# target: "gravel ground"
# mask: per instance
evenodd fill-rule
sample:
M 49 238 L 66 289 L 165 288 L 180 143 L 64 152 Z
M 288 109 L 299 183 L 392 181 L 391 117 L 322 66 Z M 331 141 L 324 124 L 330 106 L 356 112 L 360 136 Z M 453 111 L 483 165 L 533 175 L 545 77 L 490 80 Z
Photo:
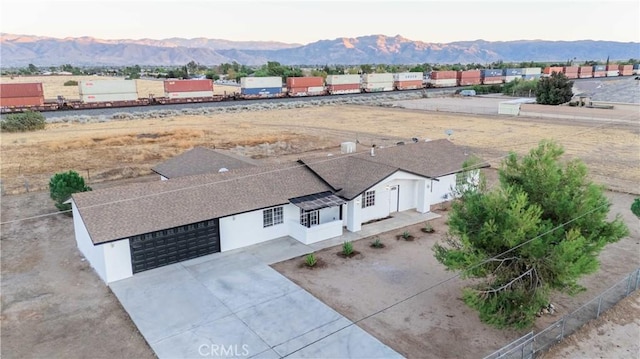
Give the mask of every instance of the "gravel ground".
M 618 102 L 627 103 L 633 103 L 640 104 L 640 80 L 635 80 L 635 77 L 625 77 L 620 79 L 608 80 L 593 79 L 574 83 L 574 93 L 584 93 L 591 94 L 591 100 L 596 101 Z

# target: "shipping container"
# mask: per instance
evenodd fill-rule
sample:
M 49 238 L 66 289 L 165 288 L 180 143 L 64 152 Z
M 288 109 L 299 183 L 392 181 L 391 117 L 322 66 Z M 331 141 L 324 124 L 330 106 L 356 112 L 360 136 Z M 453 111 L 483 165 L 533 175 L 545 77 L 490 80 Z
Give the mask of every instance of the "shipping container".
M 409 81 L 415 81 L 417 80 L 422 81 L 423 79 L 423 73 L 421 72 L 402 72 L 404 73 L 399 73 L 393 74 L 393 77 L 394 81 L 404 81 L 402 82 Z
M 457 79 L 457 71 L 432 71 L 431 74 L 431 80 L 436 80 Z
M 577 72 L 579 71 L 579 67 L 577 66 L 566 66 L 563 68 L 565 73 L 572 72 L 578 73 Z
M 522 68 L 506 68 L 508 69 L 504 69 L 502 74 L 505 76 L 522 76 L 524 73 L 524 69 Z
M 566 73 L 565 76 L 569 79 L 575 79 L 579 78 L 578 72 L 568 72 L 570 73 Z
M 544 74 L 546 75 L 550 75 L 554 72 L 558 73 L 562 73 L 563 71 L 563 67 L 545 67 L 543 71 Z
M 362 87 L 365 92 L 384 92 L 393 91 L 394 89 L 394 83 L 395 82 L 392 81 L 388 82 L 363 82 Z
M 137 93 L 108 93 L 106 94 L 80 94 L 80 101 L 84 103 L 106 102 L 129 101 L 134 101 L 138 99 Z
M 360 75 L 329 75 L 326 79 L 326 84 L 329 85 L 338 85 L 355 84 L 359 84 L 361 83 L 361 79 Z
M 594 79 L 596 77 L 605 77 L 606 75 L 606 71 L 594 71 L 593 74 Z
M 633 65 L 633 69 L 636 70 L 640 69 L 640 62 L 639 64 L 635 64 Z
M 579 77 L 582 78 L 592 77 L 593 71 L 593 70 L 592 66 L 583 66 L 579 67 Z
M 204 92 L 208 91 L 211 92 L 211 97 L 213 93 L 213 84 L 212 80 L 206 79 L 190 79 L 188 80 L 164 80 L 164 92 L 167 93 L 194 92 Z
M 366 83 L 384 83 L 385 85 L 389 83 L 393 84 L 394 78 L 394 74 L 390 73 L 375 73 L 373 74 L 366 74 L 362 75 L 362 80 L 363 84 Z
M 606 77 L 615 77 L 619 76 L 619 71 L 617 70 L 612 70 L 610 71 L 606 71 Z
M 394 81 L 394 87 L 399 90 L 407 90 L 418 89 L 423 87 L 423 82 L 424 81 L 421 79 L 416 80 Z
M 296 87 L 290 88 L 289 87 L 288 92 L 290 96 L 314 96 L 323 95 L 327 92 L 323 86 L 315 86 L 313 87 Z
M 606 71 L 618 71 L 619 69 L 619 65 L 615 64 L 616 65 L 606 65 Z
M 135 80 L 98 80 L 96 81 L 79 81 L 78 86 L 80 95 L 118 94 L 136 94 L 137 99 L 137 86 Z
M 525 80 L 534 80 L 542 78 L 540 73 L 537 74 L 526 74 L 521 77 Z
M 457 86 L 457 79 L 434 79 L 432 78 L 429 83 L 434 87 L 453 87 Z
M 596 71 L 606 71 L 606 66 L 604 65 L 594 65 L 593 68 L 594 73 Z
M 482 83 L 486 85 L 491 84 L 502 84 L 503 82 L 503 77 L 501 76 L 496 76 L 492 77 L 485 77 L 482 79 Z
M 481 71 L 481 76 L 482 78 L 491 77 L 498 77 L 503 75 L 503 73 L 502 69 L 484 69 L 482 70 Z
M 287 77 L 286 84 L 287 88 L 300 88 L 315 87 L 319 87 L 324 85 L 324 77 Z
M 13 107 L 34 106 L 40 106 L 44 105 L 44 98 L 41 96 L 34 97 L 6 97 L 0 98 L 0 107 Z
M 360 83 L 347 83 L 345 84 L 341 84 L 327 85 L 327 91 L 331 94 L 348 94 L 359 93 L 361 92 Z
M 9 84 L 0 84 L 0 98 L 9 98 L 32 97 L 43 97 L 43 87 L 41 83 L 13 83 Z
M 209 97 L 213 97 L 214 95 L 213 91 L 195 91 L 191 92 L 171 92 L 165 93 L 165 97 L 172 98 L 192 98 Z
M 513 75 L 511 76 L 506 76 L 504 77 L 504 81 L 505 83 L 513 81 L 522 79 L 522 76 L 520 75 Z
M 633 75 L 633 65 L 619 65 L 618 68 L 620 76 L 629 76 Z
M 241 80 L 241 88 L 247 89 L 274 88 L 282 88 L 283 83 L 281 77 L 242 77 Z
M 523 75 L 537 75 L 541 74 L 542 71 L 541 68 L 524 68 L 523 71 Z
M 475 78 L 481 78 L 481 71 L 479 70 L 469 70 L 465 71 L 457 71 L 457 77 L 458 79 Z
M 481 85 L 481 77 L 469 77 L 465 78 L 460 78 L 458 81 L 459 86 L 479 85 L 480 83 Z
M 265 95 L 263 96 L 275 95 L 280 94 L 282 91 L 282 87 L 266 87 L 264 88 L 241 88 L 241 92 L 239 92 L 243 95 Z

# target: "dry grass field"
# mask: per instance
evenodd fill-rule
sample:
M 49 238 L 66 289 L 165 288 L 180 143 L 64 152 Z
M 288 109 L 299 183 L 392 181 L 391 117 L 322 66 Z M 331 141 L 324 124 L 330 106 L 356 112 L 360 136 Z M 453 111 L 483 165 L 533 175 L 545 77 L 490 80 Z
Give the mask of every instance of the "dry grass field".
M 329 152 L 338 150 L 340 142 L 359 140 L 362 145 L 389 145 L 400 139 L 409 139 L 413 137 L 435 139 L 447 137 L 445 130 L 454 130 L 451 138 L 455 143 L 470 146 L 477 155 L 490 161 L 493 166 L 499 165 L 501 157 L 510 151 L 525 153 L 542 139 L 554 139 L 565 147 L 568 158 L 579 157 L 586 162 L 594 179 L 616 190 L 637 193 L 640 180 L 640 125 L 627 123 L 585 122 L 434 113 L 397 109 L 355 106 L 341 106 L 219 114 L 203 116 L 181 116 L 172 118 L 80 124 L 76 123 L 49 124 L 45 130 L 31 133 L 3 133 L 0 138 L 2 156 L 0 168 L 5 192 L 10 193 L 24 191 L 25 179 L 30 189 L 46 188 L 49 176 L 56 172 L 73 169 L 89 177 L 91 182 L 148 174 L 153 165 L 195 146 L 222 148 L 249 147 L 243 152 L 258 158 L 269 157 L 258 144 L 284 142 L 290 152 L 297 153 L 321 149 Z
M 99 80 L 113 80 L 122 79 L 122 77 L 75 76 L 24 76 L 22 77 L 0 77 L 0 83 L 43 83 L 44 95 L 46 99 L 54 99 L 61 95 L 68 99 L 79 99 L 78 86 L 64 86 L 64 82 L 72 80 L 76 81 Z M 138 93 L 139 97 L 146 97 L 150 94 L 157 96 L 163 96 L 164 91 L 162 80 L 152 80 L 143 79 L 137 80 Z M 239 88 L 230 86 L 214 85 L 214 93 L 218 94 L 231 93 L 237 92 Z

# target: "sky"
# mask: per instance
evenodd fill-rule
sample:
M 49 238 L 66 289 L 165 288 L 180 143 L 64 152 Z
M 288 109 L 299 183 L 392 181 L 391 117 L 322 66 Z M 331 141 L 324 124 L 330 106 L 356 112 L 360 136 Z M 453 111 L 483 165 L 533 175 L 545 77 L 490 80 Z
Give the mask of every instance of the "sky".
M 296 1 L 240 0 L 236 1 L 202 0 L 193 1 L 165 0 L 95 0 L 73 1 L 51 0 L 0 0 L 0 32 L 15 34 L 47 36 L 58 38 L 88 36 L 104 39 L 127 39 L 183 37 L 187 38 L 202 37 L 241 41 L 274 41 L 303 44 L 321 40 L 377 34 L 392 36 L 401 35 L 412 40 L 441 43 L 481 39 L 490 41 L 529 40 L 606 40 L 626 42 L 640 42 L 640 1 L 540 0 L 505 0 L 495 1 L 461 0 L 440 1 L 432 0 L 394 1 L 385 0 L 347 1 L 300 0 Z

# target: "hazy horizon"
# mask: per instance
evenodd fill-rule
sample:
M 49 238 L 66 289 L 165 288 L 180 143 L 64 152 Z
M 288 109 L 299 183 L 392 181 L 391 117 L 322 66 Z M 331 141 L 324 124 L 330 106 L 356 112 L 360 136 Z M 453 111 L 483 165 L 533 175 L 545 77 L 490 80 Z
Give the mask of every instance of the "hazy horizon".
M 345 37 L 349 38 L 380 34 L 390 36 L 400 35 L 412 40 L 436 43 L 445 43 L 481 39 L 490 41 L 542 40 L 557 41 L 596 40 L 626 42 L 640 42 L 640 1 L 541 1 L 535 2 L 523 0 L 499 1 L 366 1 L 351 1 L 343 2 L 302 0 L 296 1 L 188 1 L 184 2 L 139 0 L 128 2 L 119 0 L 75 1 L 49 0 L 0 0 L 0 32 L 4 33 L 58 38 L 87 36 L 107 40 L 131 39 L 210 38 L 237 41 L 271 41 L 302 44 Z

